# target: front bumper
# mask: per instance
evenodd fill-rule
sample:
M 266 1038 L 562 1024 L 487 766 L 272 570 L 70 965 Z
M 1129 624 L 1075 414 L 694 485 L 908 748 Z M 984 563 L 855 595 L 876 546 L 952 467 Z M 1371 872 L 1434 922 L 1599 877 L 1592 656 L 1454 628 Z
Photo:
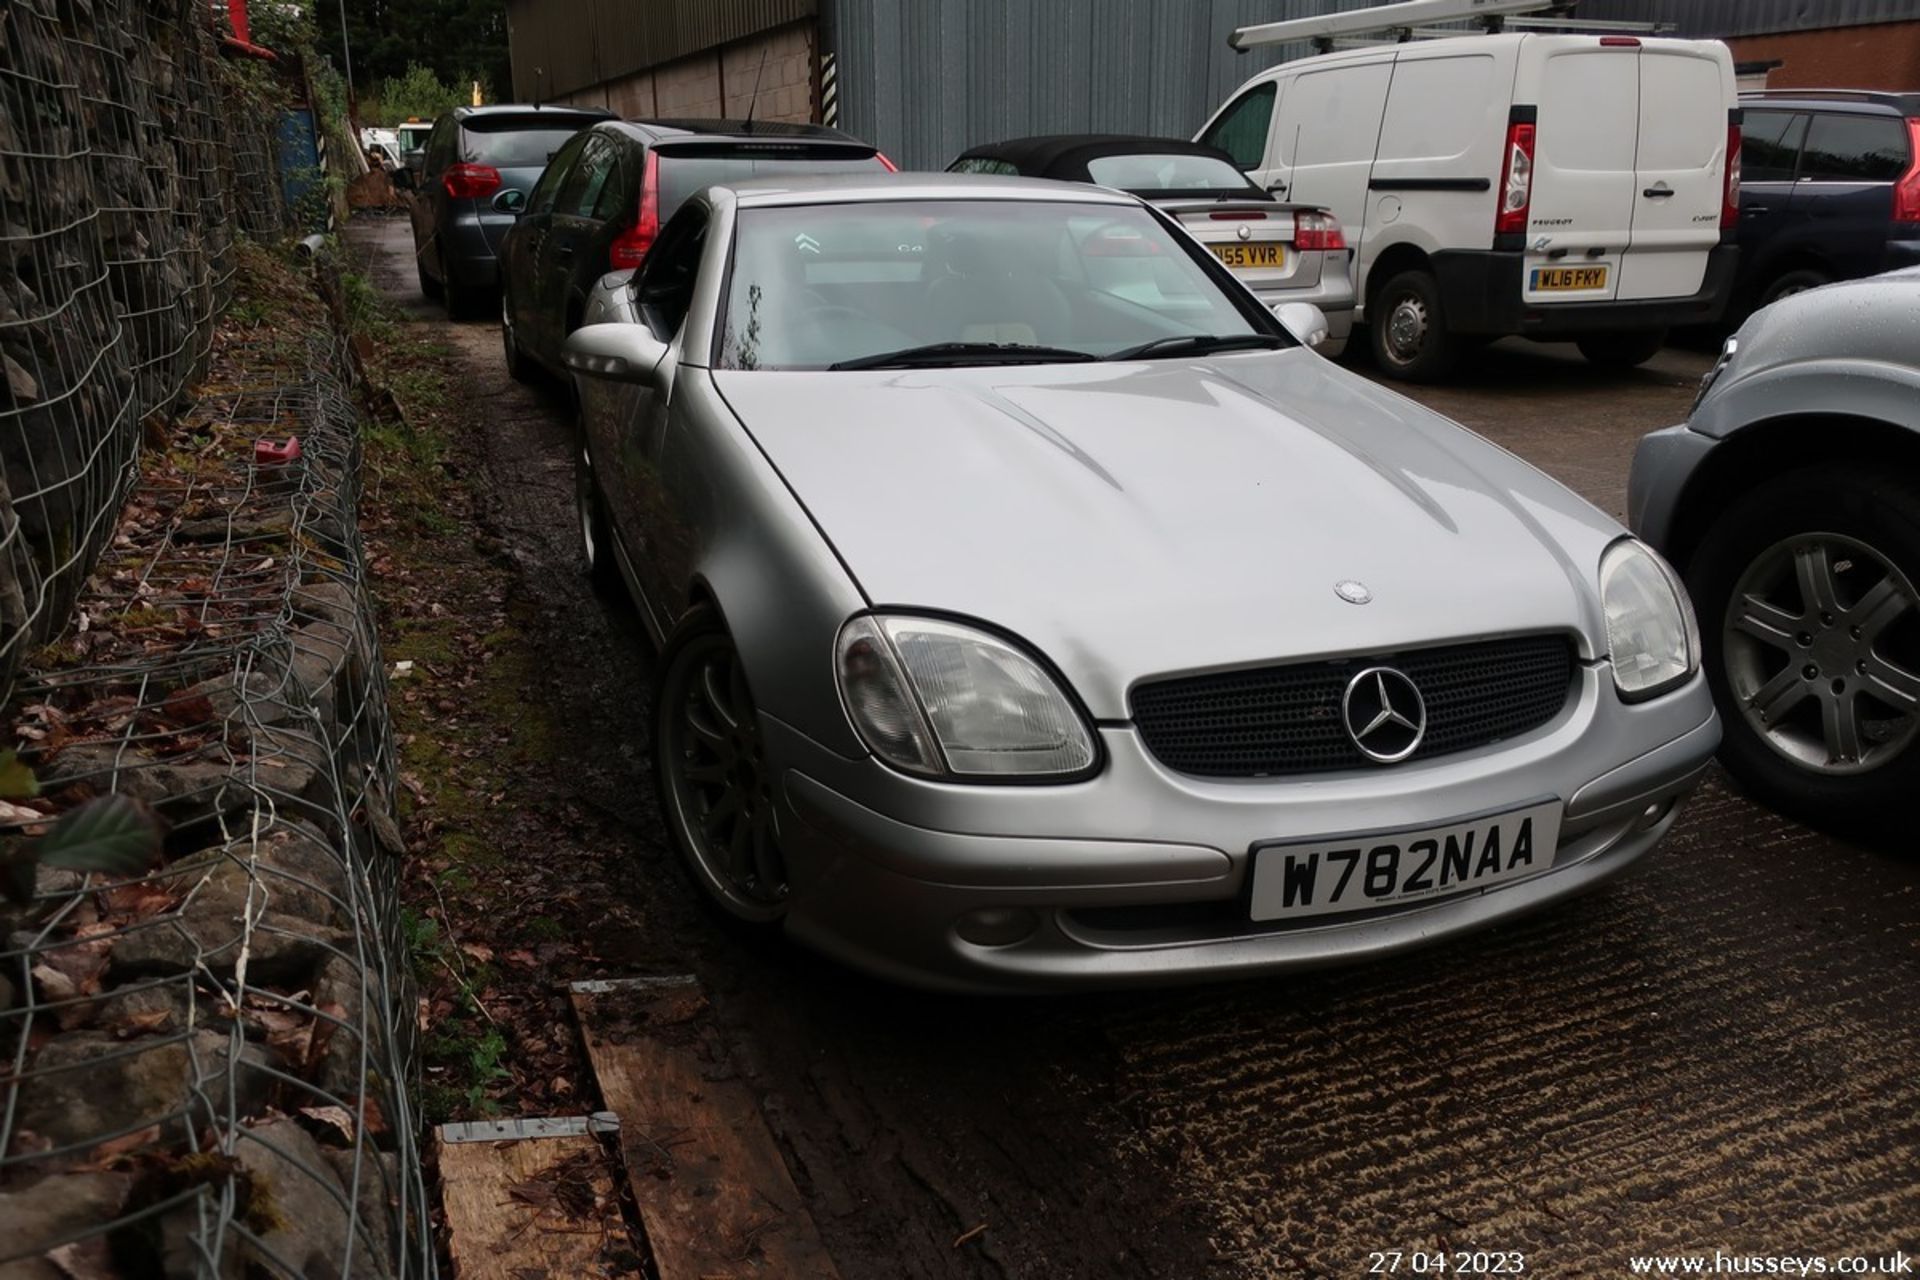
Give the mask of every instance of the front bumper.
M 967 991 L 1026 991 L 1167 983 L 1353 962 L 1434 942 L 1581 892 L 1620 870 L 1659 842 L 1718 745 L 1719 729 L 1703 679 L 1643 705 L 1619 702 L 1604 663 L 1580 668 L 1578 692 L 1555 722 L 1517 740 L 1412 765 L 1283 780 L 1211 780 L 1173 774 L 1152 758 L 1129 725 L 1101 729 L 1108 764 L 1093 780 L 1060 786 L 960 786 L 911 780 L 870 758 L 841 758 L 778 720 L 766 722 L 767 746 L 781 779 L 780 840 L 795 891 L 786 922 L 791 934 L 864 970 L 917 985 Z M 1249 916 L 1251 849 L 1256 843 L 1367 831 L 1404 831 L 1530 804 L 1548 796 L 1565 802 L 1561 834 L 1552 867 L 1534 876 L 1451 897 L 1330 918 L 1254 923 Z M 1032 912 L 1033 932 L 1010 945 L 979 946 L 958 932 L 963 916 L 993 909 Z
M 1739 252 L 1737 246 L 1724 244 L 1711 249 L 1700 289 L 1691 296 L 1623 302 L 1570 303 L 1546 305 L 1527 302 L 1523 294 L 1524 251 L 1441 251 L 1432 256 L 1450 331 L 1464 334 L 1550 336 L 1646 330 L 1710 323 L 1720 318 L 1729 296 Z

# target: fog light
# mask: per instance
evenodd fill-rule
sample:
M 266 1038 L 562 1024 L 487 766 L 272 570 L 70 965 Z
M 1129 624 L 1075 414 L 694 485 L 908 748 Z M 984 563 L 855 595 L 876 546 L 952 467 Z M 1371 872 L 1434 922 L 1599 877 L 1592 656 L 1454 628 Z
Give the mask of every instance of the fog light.
M 1666 799 L 1649 804 L 1636 821 L 1633 828 L 1636 833 L 1649 830 L 1664 820 L 1673 809 L 1674 800 Z
M 974 945 L 995 947 L 1012 945 L 1028 938 L 1038 927 L 1039 919 L 1035 912 L 1025 908 L 987 908 L 971 912 L 959 919 L 955 926 L 956 933 L 964 940 Z

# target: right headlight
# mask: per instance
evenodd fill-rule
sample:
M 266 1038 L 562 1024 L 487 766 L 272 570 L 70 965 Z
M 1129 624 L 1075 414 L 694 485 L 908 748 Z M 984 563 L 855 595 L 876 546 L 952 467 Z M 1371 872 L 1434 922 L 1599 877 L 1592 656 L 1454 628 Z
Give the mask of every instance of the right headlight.
M 1624 538 L 1612 544 L 1602 556 L 1599 573 L 1601 595 L 1607 623 L 1610 659 L 1616 688 L 1623 699 L 1634 701 L 1655 696 L 1687 680 L 1697 671 L 1700 660 L 1700 637 L 1693 610 L 1676 575 L 1653 551 L 1635 539 Z
M 971 780 L 1059 780 L 1086 773 L 1098 759 L 1092 734 L 1071 699 L 1037 660 L 1007 640 L 981 629 L 946 620 L 902 615 L 863 615 L 845 623 L 836 641 L 835 674 L 848 717 L 870 750 L 899 769 L 924 776 Z

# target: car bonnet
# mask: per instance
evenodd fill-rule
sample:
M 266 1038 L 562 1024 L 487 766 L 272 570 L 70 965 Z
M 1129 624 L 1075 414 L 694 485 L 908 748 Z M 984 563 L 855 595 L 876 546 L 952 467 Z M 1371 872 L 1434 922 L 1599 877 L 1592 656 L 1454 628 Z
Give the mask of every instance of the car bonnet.
M 876 606 L 957 613 L 1012 631 L 1059 664 L 1097 718 L 1124 718 L 1129 685 L 1148 676 L 1345 654 L 1378 654 L 1445 641 L 1546 630 L 1577 634 L 1584 659 L 1606 652 L 1595 581 L 1599 556 L 1621 527 L 1562 486 L 1456 424 L 1300 350 L 1194 360 L 855 373 L 717 371 L 716 384 Z M 1371 602 L 1350 604 L 1335 585 L 1363 582 Z

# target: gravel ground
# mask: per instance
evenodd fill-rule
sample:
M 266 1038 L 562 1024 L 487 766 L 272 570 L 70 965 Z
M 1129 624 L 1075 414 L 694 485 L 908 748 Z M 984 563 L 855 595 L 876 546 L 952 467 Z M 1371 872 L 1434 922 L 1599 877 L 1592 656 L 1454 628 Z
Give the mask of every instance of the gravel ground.
M 942 998 L 885 988 L 785 946 L 747 943 L 711 922 L 673 866 L 642 770 L 651 657 L 633 615 L 595 603 L 576 567 L 566 426 L 557 393 L 531 392 L 505 377 L 495 323 L 446 324 L 416 291 L 406 221 L 361 218 L 347 234 L 377 286 L 459 352 L 473 409 L 463 466 L 487 477 L 509 553 L 500 572 L 552 661 L 542 690 L 577 726 L 555 768 L 577 803 L 606 816 L 634 871 L 621 905 L 634 940 L 604 939 L 600 953 L 699 973 L 739 1065 L 762 1091 L 765 1111 L 845 1277 L 1360 1276 L 1373 1250 L 1518 1250 L 1532 1275 L 1625 1275 L 1630 1255 L 1669 1251 L 1882 1256 L 1920 1245 L 1920 860 L 1841 844 L 1775 816 L 1711 780 L 1663 846 L 1630 875 L 1577 902 L 1455 944 L 1355 969 L 1166 993 L 992 1003 Z M 1632 443 L 1643 430 L 1682 418 L 1706 356 L 1673 350 L 1627 375 L 1594 372 L 1567 349 L 1506 342 L 1487 349 L 1453 385 L 1413 392 L 1620 514 Z

